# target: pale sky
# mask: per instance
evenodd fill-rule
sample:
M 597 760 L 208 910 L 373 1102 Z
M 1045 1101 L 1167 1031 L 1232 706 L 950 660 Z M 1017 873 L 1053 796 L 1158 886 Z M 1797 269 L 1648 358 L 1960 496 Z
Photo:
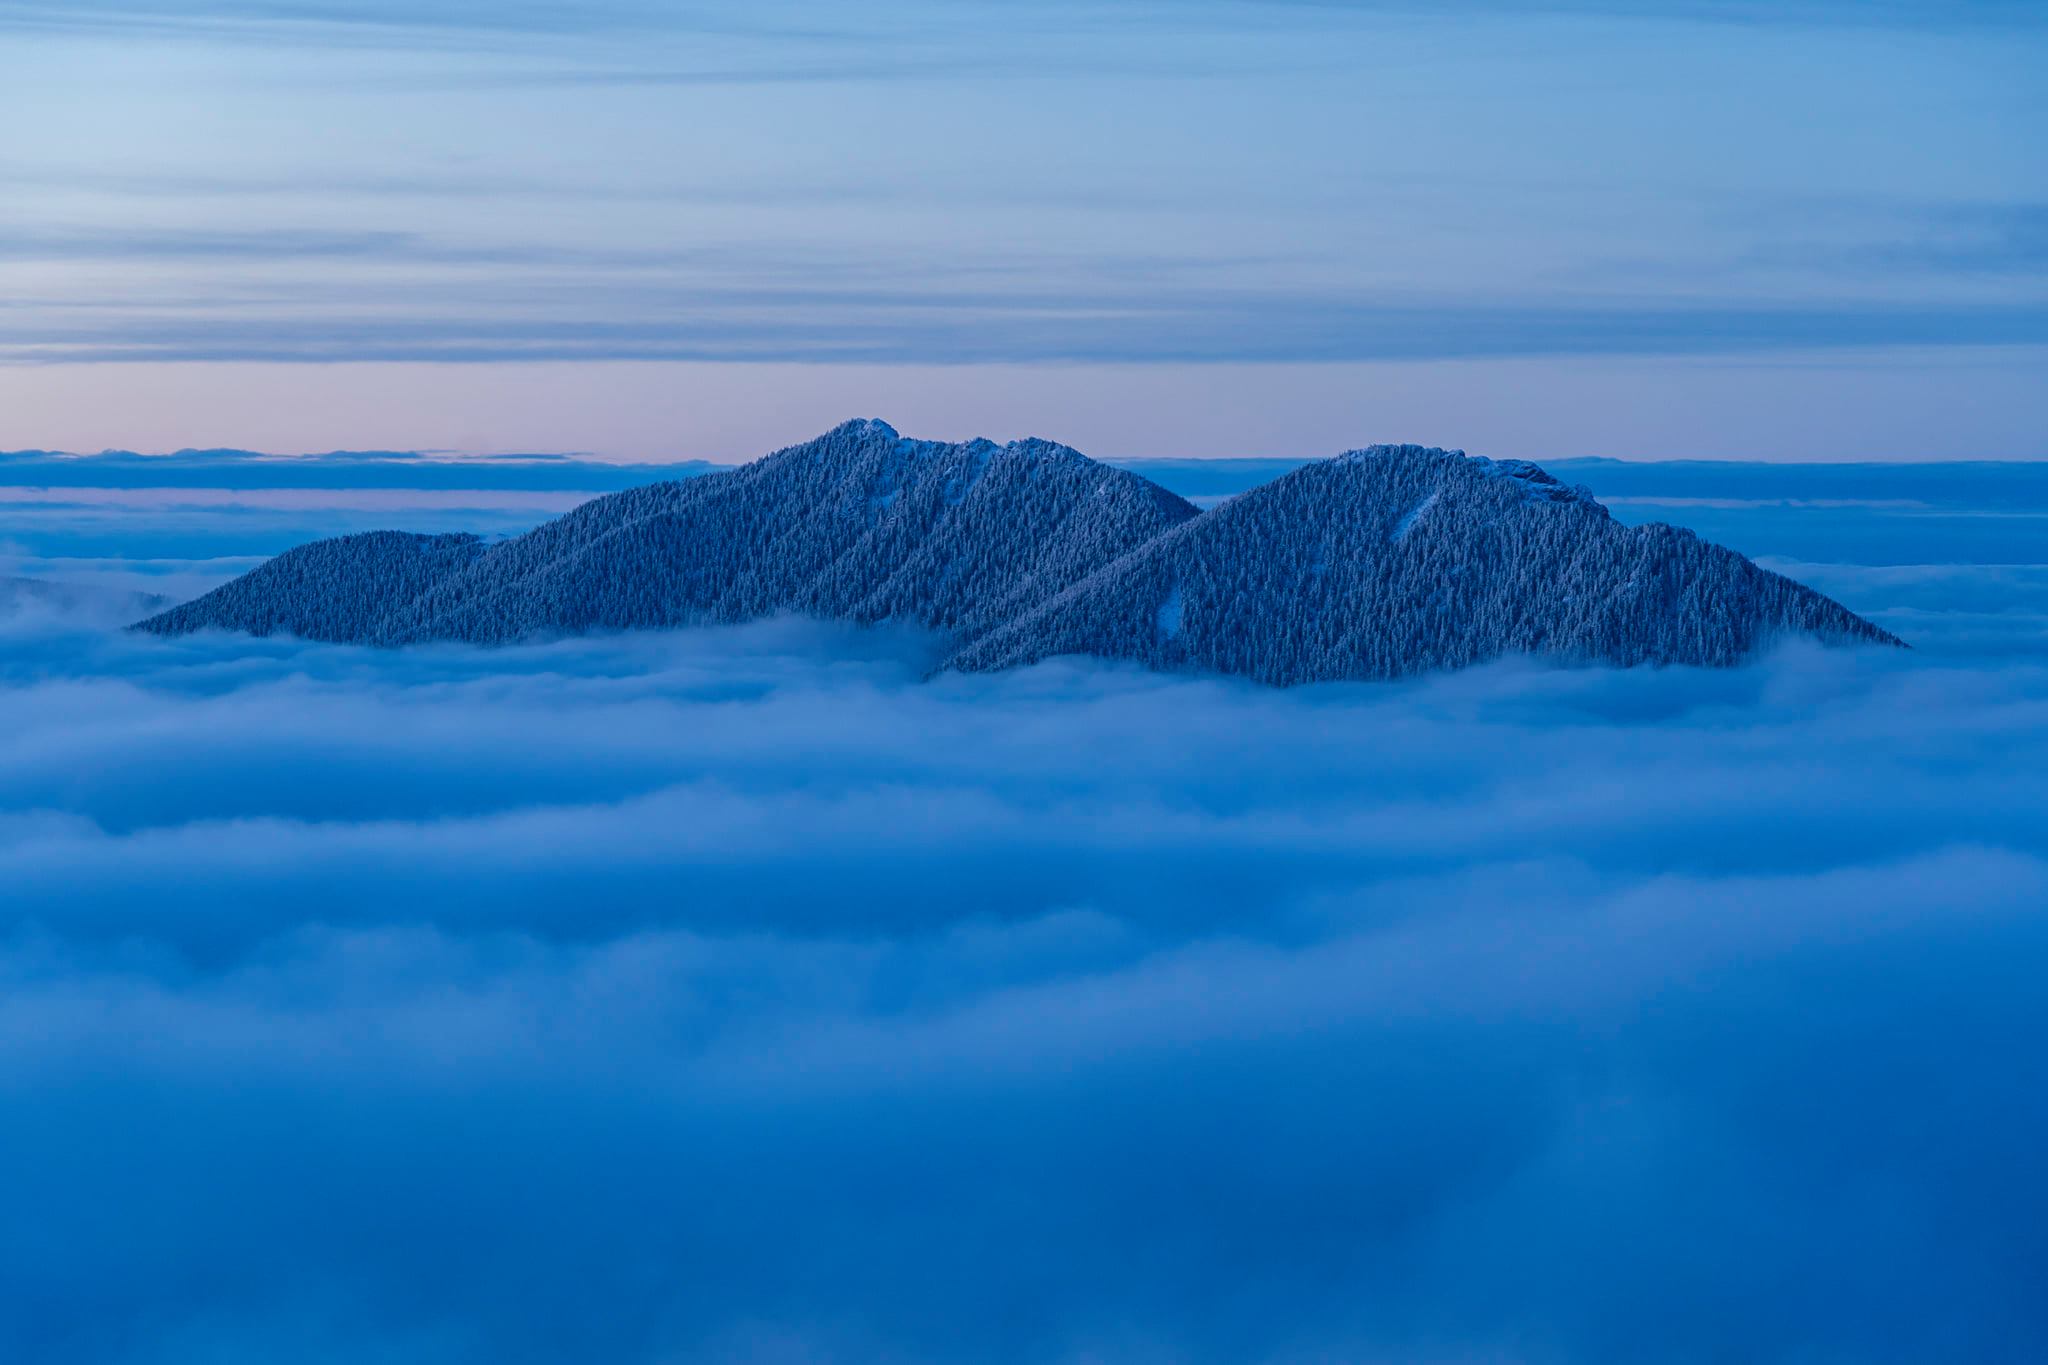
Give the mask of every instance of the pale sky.
M 573 6 L 450 0 L 78 0 L 0 3 L 0 448 L 419 447 L 740 459 L 864 414 L 931 437 L 1049 435 L 1102 455 L 1317 455 L 1378 440 L 1419 440 L 1505 455 L 1853 459 L 2048 455 L 2048 6 L 2018 3 L 1709 3 L 1267 0 L 682 4 L 607 0 Z

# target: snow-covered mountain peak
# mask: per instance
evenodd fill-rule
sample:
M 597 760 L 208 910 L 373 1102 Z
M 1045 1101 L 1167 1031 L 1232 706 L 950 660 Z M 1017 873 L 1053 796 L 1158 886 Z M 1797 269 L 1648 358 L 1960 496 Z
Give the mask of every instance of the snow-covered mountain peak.
M 1407 444 L 1378 444 L 1338 455 L 1337 461 L 1349 464 L 1438 462 L 1445 468 L 1512 482 L 1526 499 L 1542 502 L 1580 502 L 1598 506 L 1589 490 L 1582 486 L 1565 484 L 1533 462 L 1520 459 L 1497 459 L 1469 455 L 1463 450 Z
M 1338 461 L 1348 463 L 1361 463 L 1373 461 L 1410 460 L 1445 460 L 1466 458 L 1465 451 L 1405 443 L 1392 444 L 1376 444 L 1346 452 L 1336 457 Z
M 891 440 L 899 439 L 899 432 L 887 422 L 877 418 L 857 418 L 843 422 L 819 438 L 819 442 L 831 441 L 835 438 L 879 438 Z
M 1038 437 L 1024 437 L 1010 442 L 1001 449 L 1023 457 L 1041 460 L 1053 460 L 1093 462 L 1080 452 L 1062 443 Z

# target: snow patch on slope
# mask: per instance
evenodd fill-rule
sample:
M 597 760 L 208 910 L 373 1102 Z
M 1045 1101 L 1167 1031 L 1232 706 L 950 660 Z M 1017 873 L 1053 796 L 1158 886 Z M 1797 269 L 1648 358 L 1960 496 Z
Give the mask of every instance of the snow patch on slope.
M 1180 583 L 1176 582 L 1158 608 L 1155 617 L 1157 629 L 1162 640 L 1171 641 L 1179 636 L 1183 625 L 1183 595 Z
M 1430 493 L 1415 504 L 1399 519 L 1389 536 L 1389 541 L 1397 543 L 1407 538 L 1418 522 L 1437 502 L 1442 493 L 1438 490 Z

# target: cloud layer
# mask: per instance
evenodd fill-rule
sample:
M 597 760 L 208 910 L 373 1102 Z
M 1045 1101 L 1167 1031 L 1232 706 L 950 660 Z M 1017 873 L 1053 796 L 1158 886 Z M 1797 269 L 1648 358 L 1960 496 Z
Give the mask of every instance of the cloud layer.
M 923 641 L 790 624 L 506 651 L 381 654 L 253 641 L 142 641 L 17 617 L 0 647 L 0 1246 L 0 1354 L 21 1360 L 1318 1359 L 1599 1361 L 2037 1359 L 2048 1341 L 2035 1287 L 2048 1267 L 2038 965 L 2048 944 L 2048 669 L 1801 650 L 1734 673 L 1487 670 L 1413 685 L 1283 692 L 1074 666 L 917 684 Z

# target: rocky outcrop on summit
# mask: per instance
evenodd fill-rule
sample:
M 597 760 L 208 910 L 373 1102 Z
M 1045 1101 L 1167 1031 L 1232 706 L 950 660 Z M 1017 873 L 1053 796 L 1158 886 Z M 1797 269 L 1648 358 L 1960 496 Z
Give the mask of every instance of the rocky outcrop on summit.
M 949 666 L 970 670 L 1004 669 L 1067 653 L 1134 660 L 1155 668 L 1208 670 L 1278 684 L 1390 677 L 1473 664 L 1512 653 L 1618 664 L 1732 665 L 1775 638 L 1800 634 L 1840 642 L 1900 643 L 1828 598 L 1676 527 L 1621 525 L 1583 489 L 1568 487 L 1527 461 L 1497 462 L 1419 446 L 1376 446 L 1296 470 L 1156 539 L 956 653 Z
M 1012 618 L 1197 513 L 1195 507 L 1138 476 L 1103 466 L 1064 446 L 1044 441 L 946 443 L 905 439 L 881 421 L 858 421 L 735 470 L 603 496 L 521 537 L 486 547 L 462 537 L 350 537 L 303 547 L 192 603 L 141 624 L 164 634 L 208 628 L 266 633 L 285 630 L 315 639 L 384 644 L 445 640 L 494 643 L 545 635 L 743 621 L 784 611 L 858 622 L 906 619 L 966 642 Z

